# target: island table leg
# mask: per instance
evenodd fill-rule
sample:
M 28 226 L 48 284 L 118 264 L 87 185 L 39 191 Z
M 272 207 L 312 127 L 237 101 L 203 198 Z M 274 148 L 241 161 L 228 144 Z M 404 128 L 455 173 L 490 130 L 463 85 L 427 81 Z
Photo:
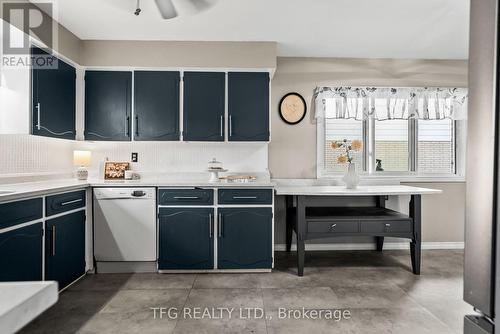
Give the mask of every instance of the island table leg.
M 293 216 L 292 214 L 293 206 L 293 197 L 288 195 L 287 195 L 285 199 L 286 201 L 285 218 L 286 230 L 286 251 L 289 252 L 291 251 L 291 247 L 293 234 L 293 224 L 292 220 Z
M 412 267 L 413 273 L 420 276 L 421 262 L 421 195 L 412 195 L 409 206 L 409 216 L 413 219 L 414 237 L 410 243 L 410 247 Z
M 306 228 L 306 220 L 305 197 L 303 196 L 297 196 L 296 201 L 297 210 L 296 213 L 296 223 L 297 245 L 297 258 L 298 276 L 303 276 L 305 261 L 305 250 Z

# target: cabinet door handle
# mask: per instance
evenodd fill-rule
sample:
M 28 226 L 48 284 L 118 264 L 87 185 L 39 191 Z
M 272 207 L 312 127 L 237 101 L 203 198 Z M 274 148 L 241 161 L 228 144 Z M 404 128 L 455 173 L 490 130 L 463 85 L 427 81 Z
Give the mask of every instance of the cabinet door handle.
M 71 204 L 77 203 L 82 201 L 81 197 L 80 199 L 71 200 L 71 201 L 62 202 L 61 205 L 62 206 L 68 205 Z
M 136 114 L 135 119 L 135 135 L 138 136 L 139 136 L 138 120 L 138 116 Z
M 53 226 L 52 229 L 52 256 L 55 256 L 56 254 L 56 226 Z
M 212 213 L 209 213 L 209 238 L 212 238 L 213 234 L 212 236 L 213 233 L 212 232 L 212 220 L 213 218 Z
M 218 237 L 222 237 L 222 213 L 218 213 Z
M 174 199 L 186 200 L 191 199 L 200 199 L 200 197 L 196 196 L 175 196 Z
M 36 124 L 37 130 L 39 130 L 41 129 L 41 104 L 38 102 L 35 107 L 37 111 L 37 126 Z
M 127 124 L 126 136 L 130 136 L 130 116 L 127 116 L 126 120 Z
M 233 116 L 229 115 L 229 137 L 233 136 L 232 135 L 232 117 Z
M 233 196 L 233 199 L 257 199 L 257 196 Z
M 220 115 L 220 136 L 223 137 L 223 115 Z

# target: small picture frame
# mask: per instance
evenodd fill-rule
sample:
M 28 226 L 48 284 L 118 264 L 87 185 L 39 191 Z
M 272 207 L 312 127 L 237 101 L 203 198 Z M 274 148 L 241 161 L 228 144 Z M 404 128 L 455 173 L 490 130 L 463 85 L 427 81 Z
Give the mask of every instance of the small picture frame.
M 125 170 L 128 170 L 130 166 L 129 162 L 105 162 L 104 175 L 104 179 L 107 180 L 116 180 L 125 179 Z

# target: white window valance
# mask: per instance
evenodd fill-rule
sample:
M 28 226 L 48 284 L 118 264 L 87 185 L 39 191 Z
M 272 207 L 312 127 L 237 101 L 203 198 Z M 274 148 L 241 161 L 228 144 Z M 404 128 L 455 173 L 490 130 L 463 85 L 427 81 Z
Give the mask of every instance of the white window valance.
M 467 104 L 468 92 L 466 88 L 407 87 L 403 88 L 377 87 L 317 87 L 314 92 L 313 99 L 316 118 L 333 118 L 362 120 L 372 116 L 378 120 L 401 119 L 415 118 L 428 120 L 451 119 L 459 120 L 467 118 Z

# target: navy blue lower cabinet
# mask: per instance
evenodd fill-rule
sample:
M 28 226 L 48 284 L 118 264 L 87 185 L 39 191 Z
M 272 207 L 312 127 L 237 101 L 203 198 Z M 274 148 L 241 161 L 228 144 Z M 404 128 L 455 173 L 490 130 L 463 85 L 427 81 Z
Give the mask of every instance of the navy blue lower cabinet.
M 35 198 L 31 199 L 0 204 L 0 229 L 6 228 L 12 226 L 27 222 L 34 221 L 42 218 L 43 212 L 43 203 L 42 198 Z
M 219 210 L 218 219 L 218 269 L 270 269 L 272 266 L 272 208 L 224 208 Z
M 38 281 L 42 280 L 42 242 L 43 234 L 42 223 L 35 223 L 35 224 L 15 229 L 8 232 L 0 233 L 0 281 Z
M 214 210 L 211 208 L 161 208 L 159 214 L 159 258 L 158 265 L 160 270 L 171 270 L 175 269 L 179 270 L 190 269 L 213 269 L 213 252 Z
M 59 289 L 62 289 L 74 281 L 81 276 L 85 274 L 85 211 L 81 210 L 76 212 L 46 221 L 46 236 L 45 240 L 46 248 L 46 280 L 54 280 L 59 282 Z

